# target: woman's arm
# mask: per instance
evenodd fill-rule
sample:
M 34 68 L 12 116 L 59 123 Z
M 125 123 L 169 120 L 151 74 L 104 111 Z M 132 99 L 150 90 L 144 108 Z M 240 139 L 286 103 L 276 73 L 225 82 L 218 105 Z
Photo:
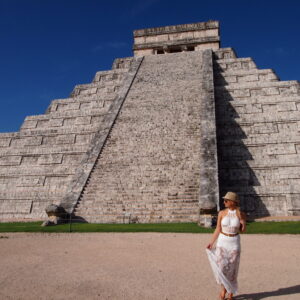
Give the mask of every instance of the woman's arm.
M 221 225 L 222 215 L 222 211 L 220 211 L 218 215 L 217 225 L 215 230 L 213 234 L 211 242 L 208 244 L 206 248 L 208 249 L 212 249 L 214 243 L 218 237 L 221 231 Z
M 246 230 L 246 214 L 244 212 L 240 212 L 240 217 L 241 215 L 240 221 L 241 225 L 240 230 L 241 232 L 245 232 Z

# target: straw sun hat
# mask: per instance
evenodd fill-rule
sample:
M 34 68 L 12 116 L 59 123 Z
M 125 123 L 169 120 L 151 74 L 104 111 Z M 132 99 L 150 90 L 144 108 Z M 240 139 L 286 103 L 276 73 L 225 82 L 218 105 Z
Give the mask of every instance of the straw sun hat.
M 227 192 L 225 196 L 221 198 L 228 200 L 236 202 L 236 204 L 239 204 L 239 199 L 237 194 L 233 192 Z

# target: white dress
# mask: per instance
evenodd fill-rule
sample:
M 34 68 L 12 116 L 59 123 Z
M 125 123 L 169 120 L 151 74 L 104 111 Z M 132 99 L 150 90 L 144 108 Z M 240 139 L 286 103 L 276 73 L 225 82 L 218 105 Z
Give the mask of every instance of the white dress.
M 209 261 L 215 277 L 218 284 L 223 284 L 228 293 L 237 294 L 238 290 L 238 285 L 237 280 L 240 258 L 241 249 L 240 244 L 240 234 L 232 237 L 220 233 L 217 240 L 215 249 L 209 250 L 211 249 L 206 249 Z M 222 232 L 229 234 L 234 234 L 239 232 L 240 221 L 236 214 L 236 210 L 229 210 L 226 216 L 222 218 L 221 224 Z

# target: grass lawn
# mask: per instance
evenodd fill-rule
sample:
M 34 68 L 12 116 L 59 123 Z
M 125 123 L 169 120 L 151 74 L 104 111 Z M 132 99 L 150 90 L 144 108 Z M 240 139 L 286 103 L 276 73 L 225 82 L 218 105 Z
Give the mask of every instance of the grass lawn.
M 186 233 L 211 233 L 215 230 L 201 227 L 194 223 L 172 223 L 150 224 L 99 224 L 77 223 L 73 223 L 70 228 L 69 224 L 58 225 L 56 226 L 41 227 L 41 222 L 19 222 L 15 223 L 0 223 L 0 232 L 50 232 L 58 233 L 61 232 L 133 232 L 163 232 Z M 251 222 L 247 223 L 247 232 L 244 234 L 300 234 L 300 221 L 290 221 L 288 222 Z

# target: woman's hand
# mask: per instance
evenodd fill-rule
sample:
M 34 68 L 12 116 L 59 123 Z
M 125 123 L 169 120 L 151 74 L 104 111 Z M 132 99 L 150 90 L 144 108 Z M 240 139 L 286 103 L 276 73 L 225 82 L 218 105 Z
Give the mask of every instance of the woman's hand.
M 241 222 L 240 229 L 240 230 L 242 233 L 245 232 L 246 228 L 245 222 Z
M 213 245 L 213 243 L 209 243 L 206 248 L 210 250 L 212 249 Z
M 243 212 L 241 212 L 241 217 L 242 217 L 240 221 L 240 230 L 242 233 L 246 231 L 246 214 Z

